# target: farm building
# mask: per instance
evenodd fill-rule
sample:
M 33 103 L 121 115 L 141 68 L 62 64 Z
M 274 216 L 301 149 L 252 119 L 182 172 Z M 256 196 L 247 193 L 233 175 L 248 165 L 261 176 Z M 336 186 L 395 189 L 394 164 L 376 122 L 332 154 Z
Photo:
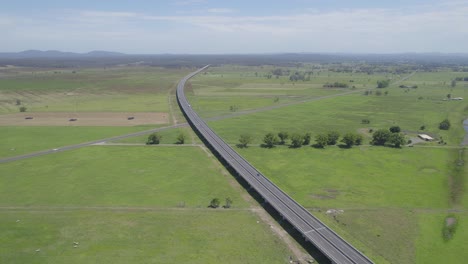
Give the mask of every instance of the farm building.
M 426 141 L 431 141 L 435 139 L 429 136 L 430 135 L 422 134 L 418 134 L 418 137 Z

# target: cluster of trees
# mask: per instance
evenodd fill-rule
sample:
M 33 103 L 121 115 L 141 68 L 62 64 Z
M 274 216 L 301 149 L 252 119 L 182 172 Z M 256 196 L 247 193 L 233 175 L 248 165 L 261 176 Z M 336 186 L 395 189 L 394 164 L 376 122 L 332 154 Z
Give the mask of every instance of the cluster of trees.
M 302 134 L 296 133 L 290 134 L 284 131 L 282 131 L 276 134 L 272 133 L 267 133 L 264 137 L 262 146 L 266 148 L 271 148 L 277 145 L 285 145 L 289 139 L 289 146 L 292 148 L 298 148 L 302 146 L 309 145 L 311 144 L 311 134 L 309 133 Z M 340 136 L 339 132 L 334 131 L 330 131 L 326 133 L 318 134 L 315 138 L 315 142 L 314 146 L 319 148 L 323 148 L 328 145 L 335 145 L 339 142 Z M 351 133 L 351 132 L 343 135 L 341 142 L 347 147 L 349 148 L 354 145 L 358 145 L 362 144 L 363 136 L 357 133 Z M 246 134 L 242 134 L 239 139 L 240 144 L 238 144 L 238 147 L 245 148 L 251 142 L 252 138 L 251 136 Z
M 148 136 L 146 143 L 148 145 L 155 145 L 160 144 L 162 137 L 159 133 L 155 132 Z M 185 142 L 186 137 L 184 133 L 179 133 L 176 139 L 176 144 L 184 144 Z
M 380 90 L 376 90 L 378 91 L 375 91 L 375 95 L 377 96 L 381 96 L 382 94 L 387 95 L 388 95 L 389 92 L 387 91 L 386 90 L 383 94 Z M 371 95 L 374 93 L 370 90 L 366 90 L 365 92 L 364 90 L 364 95 L 369 96 L 367 95 Z
M 401 85 L 398 87 L 402 88 L 406 88 L 404 89 L 409 88 L 416 89 L 419 87 L 416 85 L 411 86 L 405 85 Z
M 290 75 L 289 80 L 294 82 L 297 81 L 301 80 L 302 81 L 310 81 L 310 77 L 312 73 L 310 72 L 304 73 L 306 72 L 295 72 L 295 73 Z
M 220 199 L 218 198 L 213 198 L 210 202 L 210 203 L 209 207 L 214 208 L 218 208 L 220 205 Z M 233 200 L 229 197 L 228 196 L 225 200 L 225 205 L 222 207 L 226 208 L 230 208 L 232 205 Z
M 271 148 L 276 145 L 282 145 L 286 144 L 286 140 L 290 138 L 290 146 L 293 148 L 298 148 L 302 146 L 303 145 L 309 145 L 310 143 L 311 138 L 311 134 L 309 133 L 302 134 L 296 133 L 290 135 L 288 132 L 282 131 L 277 134 L 277 135 L 273 133 L 268 133 L 264 136 L 263 141 L 263 146 L 267 148 Z M 242 135 L 241 138 L 242 140 Z
M 393 147 L 399 148 L 406 143 L 406 141 L 404 135 L 400 133 L 401 130 L 399 126 L 393 126 L 388 129 L 380 129 L 373 132 L 372 138 L 373 138 L 371 142 L 373 145 L 382 145 L 380 146 L 388 145 L 395 146 Z
M 377 81 L 377 88 L 385 88 L 389 86 L 390 82 L 390 80 L 386 79 L 388 80 L 381 80 Z
M 327 83 L 322 86 L 325 88 L 347 88 L 349 87 L 348 84 L 344 83 L 336 82 L 332 83 Z
M 318 134 L 315 138 L 315 142 L 316 142 L 315 146 L 319 148 L 323 148 L 328 145 L 336 145 L 339 141 L 340 135 L 338 132 L 334 131 L 328 131 L 330 132 Z M 350 148 L 355 145 L 361 145 L 363 140 L 363 136 L 360 134 L 351 132 L 347 132 L 349 133 L 344 134 L 341 141 L 343 143 L 347 146 L 346 147 Z

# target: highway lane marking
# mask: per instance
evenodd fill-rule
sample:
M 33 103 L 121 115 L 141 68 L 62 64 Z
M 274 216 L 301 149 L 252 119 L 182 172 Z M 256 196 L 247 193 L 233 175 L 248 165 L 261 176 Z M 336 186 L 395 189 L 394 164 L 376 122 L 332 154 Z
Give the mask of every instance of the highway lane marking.
M 310 230 L 304 233 L 305 234 L 306 234 L 319 231 L 327 228 L 325 227 L 321 227 L 313 230 Z

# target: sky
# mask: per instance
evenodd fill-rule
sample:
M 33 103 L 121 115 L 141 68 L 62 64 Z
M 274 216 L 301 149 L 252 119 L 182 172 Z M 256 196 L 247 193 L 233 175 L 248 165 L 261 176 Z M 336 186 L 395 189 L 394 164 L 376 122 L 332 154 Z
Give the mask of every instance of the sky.
M 102 50 L 136 54 L 237 54 L 299 52 L 326 53 L 392 53 L 415 52 L 468 53 L 468 0 L 407 0 L 403 1 L 397 0 L 289 0 L 273 1 L 237 0 L 233 1 L 197 0 L 60 0 L 0 0 L 0 52 L 15 52 L 32 49 L 83 52 Z

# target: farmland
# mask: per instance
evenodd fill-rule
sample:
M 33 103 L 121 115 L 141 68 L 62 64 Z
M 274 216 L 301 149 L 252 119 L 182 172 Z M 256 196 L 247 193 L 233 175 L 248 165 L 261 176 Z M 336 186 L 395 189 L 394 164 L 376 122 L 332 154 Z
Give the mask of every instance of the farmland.
M 283 263 L 288 255 L 288 251 L 282 242 L 272 234 L 268 225 L 256 223 L 259 219 L 249 208 L 249 204 L 241 198 L 242 189 L 231 187 L 228 177 L 221 174 L 219 165 L 211 160 L 199 147 L 173 148 L 110 146 L 94 146 L 83 149 L 5 164 L 0 167 L 1 181 L 1 202 L 0 206 L 2 241 L 3 245 L 0 256 L 3 262 L 64 263 L 77 262 L 124 263 L 139 261 L 158 263 L 188 261 L 196 263 L 215 263 L 221 260 L 228 263 L 251 262 L 267 259 L 271 262 Z M 224 205 L 224 197 L 230 197 L 233 201 L 232 209 L 208 209 L 209 200 L 218 196 Z M 79 243 L 79 247 L 73 247 L 75 241 Z
M 235 146 L 243 133 L 252 137 L 249 147 L 235 149 L 282 189 L 377 263 L 456 263 L 467 257 L 462 248 L 467 235 L 465 222 L 468 197 L 464 192 L 468 186 L 465 147 L 459 145 L 465 134 L 462 123 L 468 114 L 468 104 L 463 100 L 448 100 L 449 96 L 468 98 L 465 81 L 452 86 L 451 79 L 465 74 L 443 67 L 434 72 L 418 70 L 395 73 L 396 66 L 376 66 L 376 72 L 343 71 L 336 64 L 304 64 L 296 66 L 246 66 L 234 65 L 214 66 L 191 80 L 186 89 L 191 105 L 226 142 Z M 161 130 L 161 146 L 143 146 L 148 136 L 134 137 L 80 149 L 4 164 L 0 168 L 2 229 L 9 247 L 0 252 L 2 262 L 126 262 L 145 261 L 151 262 L 242 263 L 264 261 L 283 264 L 291 254 L 282 240 L 273 234 L 266 223 L 256 224 L 258 216 L 252 209 L 257 203 L 244 199 L 248 195 L 201 147 L 201 142 L 189 127 Z M 0 118 L 12 115 L 96 115 L 117 115 L 127 126 L 85 126 L 78 123 L 50 126 L 0 125 L 0 135 L 8 140 L 0 142 L 0 157 L 7 157 L 185 122 L 178 108 L 173 92 L 176 82 L 190 70 L 141 67 L 114 68 L 71 70 L 12 70 L 0 78 Z M 289 148 L 289 140 L 270 149 L 261 147 L 265 133 L 282 131 L 312 135 L 312 142 L 316 135 L 330 131 L 359 133 L 364 137 L 363 145 L 347 148 L 337 146 Z M 372 131 L 398 125 L 408 140 L 416 140 L 418 133 L 426 133 L 437 139 L 433 142 L 418 142 L 412 147 L 395 148 L 371 146 Z M 445 219 L 453 214 L 459 223 L 451 241 L 444 241 L 442 234 Z M 148 113 L 159 114 L 160 122 L 131 124 L 124 117 Z M 206 209 L 212 197 L 234 199 L 233 209 Z M 449 130 L 439 130 L 439 123 L 446 118 L 453 124 Z M 376 82 L 389 79 L 390 87 L 377 89 Z M 175 144 L 180 133 L 186 136 L 185 147 Z M 303 81 L 292 81 L 289 77 L 302 75 L 310 77 Z M 18 113 L 17 100 L 28 109 L 26 113 Z M 74 239 L 80 240 L 80 247 L 73 248 Z M 275 75 L 280 67 L 285 74 Z M 338 84 L 347 87 L 329 87 Z
M 442 235 L 444 220 L 449 214 L 455 214 L 461 226 L 466 219 L 466 196 L 463 192 L 466 186 L 465 154 L 459 146 L 465 134 L 462 124 L 467 115 L 467 102 L 447 100 L 449 96 L 466 98 L 466 84 L 462 82 L 452 88 L 450 80 L 464 73 L 443 69 L 438 72 L 409 72 L 405 75 L 345 73 L 320 71 L 320 76 L 314 72 L 310 81 L 291 82 L 284 76 L 265 78 L 265 73 L 257 74 L 263 69 L 254 67 L 250 69 L 229 67 L 210 68 L 207 74 L 197 76 L 192 80 L 193 92 L 192 108 L 201 112 L 204 117 L 231 114 L 232 118 L 210 121 L 209 125 L 230 144 L 237 145 L 240 134 L 249 134 L 252 138 L 251 147 L 237 150 L 281 188 L 378 263 L 423 263 L 436 259 L 440 262 L 456 263 L 467 257 L 460 248 L 466 235 L 463 227 L 457 227 L 457 232 L 452 240 L 444 242 Z M 315 135 L 329 131 L 356 132 L 364 136 L 364 145 L 350 149 L 334 146 L 318 149 L 307 146 L 297 149 L 280 146 L 269 149 L 259 147 L 265 134 L 269 132 L 277 133 L 281 131 L 296 133 L 311 133 L 313 140 Z M 417 138 L 417 133 L 428 133 L 443 143 L 432 142 L 416 144 L 413 148 L 394 148 L 369 146 L 372 130 L 394 126 L 399 125 L 408 139 Z M 356 88 L 336 89 L 325 88 L 320 85 L 328 82 L 346 82 Z M 376 90 L 376 79 L 391 79 L 390 87 Z M 438 124 L 446 117 L 453 123 L 449 130 L 440 130 Z M 267 100 L 278 107 L 265 107 Z M 229 105 L 239 106 L 232 110 Z M 260 109 L 257 113 L 249 108 Z M 293 70 L 303 71 L 308 67 Z M 241 113 L 248 109 L 248 114 Z

